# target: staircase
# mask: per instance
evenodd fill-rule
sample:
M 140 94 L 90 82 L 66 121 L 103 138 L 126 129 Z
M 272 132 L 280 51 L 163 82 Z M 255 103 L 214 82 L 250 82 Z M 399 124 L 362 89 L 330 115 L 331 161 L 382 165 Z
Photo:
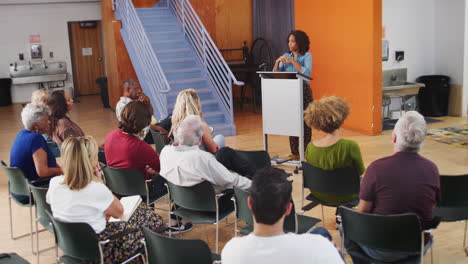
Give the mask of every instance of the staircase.
M 161 119 L 172 113 L 177 96 L 180 91 L 190 88 L 195 89 L 200 96 L 204 120 L 214 128 L 214 134 L 222 134 L 226 136 L 235 135 L 235 126 L 233 118 L 232 93 L 232 83 L 243 84 L 237 81 L 230 70 L 187 0 L 172 0 L 162 1 L 150 8 L 134 8 L 130 0 L 117 0 L 117 18 L 122 20 L 122 25 L 121 33 L 144 92 L 150 97 L 157 119 Z

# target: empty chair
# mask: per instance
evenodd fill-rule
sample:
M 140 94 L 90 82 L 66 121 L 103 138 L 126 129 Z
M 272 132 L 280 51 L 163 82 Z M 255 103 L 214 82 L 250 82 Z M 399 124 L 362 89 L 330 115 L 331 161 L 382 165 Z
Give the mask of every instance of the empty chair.
M 139 170 L 135 169 L 125 169 L 115 168 L 108 166 L 104 166 L 103 169 L 105 180 L 106 186 L 115 194 L 121 196 L 126 196 L 139 195 L 145 198 L 147 205 L 150 205 L 162 198 L 167 194 L 167 190 L 163 188 L 157 194 L 153 196 L 150 190 L 153 186 L 151 183 L 155 180 L 151 179 L 146 181 L 143 174 Z
M 440 176 L 440 182 L 441 198 L 434 211 L 434 216 L 442 217 L 441 218 L 442 221 L 450 222 L 457 221 L 465 221 L 463 248 L 467 247 L 466 246 L 466 237 L 468 222 L 468 175 L 452 176 L 444 175 Z
M 57 248 L 55 245 L 51 247 L 43 249 L 38 249 L 40 248 L 39 241 L 39 229 L 38 222 L 49 232 L 53 232 L 53 228 L 51 219 L 47 213 L 47 211 L 51 211 L 50 205 L 46 201 L 46 195 L 49 188 L 41 187 L 37 187 L 31 184 L 30 183 L 29 187 L 32 193 L 35 203 L 35 219 L 36 241 L 37 263 L 39 263 L 39 253 L 52 249 Z M 56 250 L 56 254 L 58 253 Z
M 347 252 L 352 256 L 374 263 L 423 263 L 423 257 L 425 252 L 424 235 L 418 216 L 414 214 L 391 215 L 385 216 L 358 212 L 343 206 L 339 208 L 342 217 L 343 235 Z M 361 246 L 388 252 L 396 251 L 399 252 L 419 252 L 419 254 L 415 254 L 393 262 L 382 262 L 374 259 L 369 256 L 362 250 Z M 428 243 L 427 247 L 430 247 L 432 243 Z
M 145 238 L 144 242 L 145 246 L 145 251 L 147 259 L 147 263 L 152 264 L 164 264 L 168 263 L 173 264 L 183 264 L 187 263 L 196 264 L 210 264 L 214 261 L 220 259 L 219 255 L 212 254 L 210 249 L 204 241 L 196 239 L 179 239 L 166 237 L 157 233 L 153 232 L 149 229 L 145 227 L 141 227 Z
M 64 254 L 59 260 L 65 263 L 78 263 L 99 262 L 103 264 L 104 262 L 103 246 L 113 240 L 99 241 L 95 231 L 88 223 L 69 223 L 61 221 L 53 217 L 51 213 L 47 211 L 53 225 L 56 242 Z M 125 263 L 142 255 L 143 249 L 129 258 Z M 117 235 L 112 239 L 117 239 L 121 237 L 121 235 Z
M 253 214 L 249 207 L 248 209 L 247 199 L 249 195 L 248 191 L 244 190 L 234 187 L 234 195 L 233 199 L 235 203 L 235 210 L 237 219 L 235 222 L 235 236 L 237 236 L 237 231 L 245 235 L 246 235 L 253 231 Z M 284 225 L 284 230 L 287 232 L 291 232 L 299 234 L 310 232 L 314 227 L 320 220 L 315 218 L 302 215 L 296 213 L 293 201 L 293 206 L 290 214 L 285 218 Z M 241 220 L 247 224 L 239 230 L 238 230 L 237 220 Z
M 173 184 L 168 181 L 167 184 L 171 201 L 176 205 L 176 209 L 171 212 L 177 216 L 190 221 L 195 224 L 216 224 L 216 254 L 218 252 L 219 222 L 234 212 L 234 207 L 229 195 L 224 193 L 216 194 L 211 183 L 204 181 L 196 185 L 189 187 L 180 186 Z
M 33 246 L 33 232 L 32 213 L 33 201 L 31 193 L 29 188 L 29 184 L 21 169 L 7 166 L 7 165 L 4 161 L 0 161 L 1 165 L 3 168 L 8 178 L 8 193 L 10 228 L 10 233 L 11 239 L 15 240 L 26 236 L 30 236 L 31 240 L 31 249 L 34 253 Z M 13 218 L 11 200 L 16 202 L 20 206 L 25 207 L 29 207 L 30 223 L 30 231 L 29 233 L 17 236 L 14 236 L 13 231 Z M 28 197 L 27 201 L 22 201 L 17 199 L 14 195 L 19 195 L 24 197 Z
M 349 195 L 355 195 L 356 198 L 339 204 L 332 203 L 318 198 L 312 193 L 305 198 L 306 199 L 314 202 L 322 206 L 322 221 L 325 221 L 323 209 L 323 206 L 337 207 L 341 205 L 347 205 L 356 206 L 359 201 L 358 197 L 360 186 L 360 178 L 357 169 L 352 167 L 340 168 L 328 171 L 313 166 L 306 162 L 302 162 L 303 172 L 302 204 L 304 203 L 304 188 L 307 188 L 311 190 L 332 195 L 338 195 L 342 196 Z

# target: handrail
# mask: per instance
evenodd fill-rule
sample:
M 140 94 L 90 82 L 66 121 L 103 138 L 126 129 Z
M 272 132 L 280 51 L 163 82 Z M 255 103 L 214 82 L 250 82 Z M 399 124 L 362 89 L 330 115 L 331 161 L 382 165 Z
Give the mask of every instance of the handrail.
M 197 14 L 194 10 L 189 0 L 169 0 L 169 8 L 174 14 L 181 25 L 185 36 L 192 46 L 197 58 L 204 69 L 206 74 L 220 98 L 225 109 L 233 119 L 232 82 L 240 87 L 245 83 L 238 81 L 222 56 L 219 50 L 207 31 Z
M 119 18 L 122 22 L 122 26 L 125 31 L 125 35 L 133 45 L 132 51 L 138 60 L 139 68 L 143 76 L 138 76 L 143 89 L 152 100 L 155 116 L 160 119 L 164 118 L 168 115 L 167 98 L 167 94 L 171 89 L 161 66 L 158 61 L 155 53 L 145 31 L 134 6 L 131 0 L 113 0 L 115 4 L 115 9 Z

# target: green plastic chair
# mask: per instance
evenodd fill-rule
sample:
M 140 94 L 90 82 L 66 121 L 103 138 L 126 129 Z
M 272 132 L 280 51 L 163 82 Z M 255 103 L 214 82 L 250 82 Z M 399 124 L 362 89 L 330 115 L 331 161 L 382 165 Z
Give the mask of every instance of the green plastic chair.
M 241 156 L 255 165 L 256 169 L 268 168 L 271 167 L 271 160 L 269 155 L 268 152 L 264 151 L 248 151 L 236 150 L 237 153 Z
M 339 168 L 334 170 L 324 170 L 313 166 L 308 163 L 303 161 L 302 163 L 303 173 L 302 204 L 302 208 L 304 208 L 304 190 L 305 188 L 319 192 L 324 193 L 343 196 L 348 195 L 354 195 L 358 196 L 360 188 L 360 178 L 357 169 L 352 167 Z M 322 206 L 322 220 L 325 224 L 325 220 L 323 206 L 336 207 L 343 205 L 357 206 L 359 202 L 359 198 L 353 199 L 339 204 L 335 204 L 328 201 L 324 201 L 316 197 L 312 193 L 305 198 L 306 199 L 314 202 Z
M 250 193 L 248 191 L 244 190 L 234 187 L 234 197 L 232 198 L 234 201 L 237 220 L 240 220 L 246 223 L 246 225 L 238 231 L 237 221 L 235 221 L 235 236 L 237 236 L 237 232 L 247 235 L 253 231 L 253 216 L 252 211 L 248 208 L 247 199 Z M 302 215 L 296 213 L 295 209 L 294 202 L 293 203 L 292 212 L 285 218 L 284 225 L 284 230 L 287 232 L 291 232 L 299 234 L 307 233 L 311 231 L 320 220 L 315 218 Z
M 150 130 L 155 146 L 155 149 L 158 154 L 160 154 L 162 150 L 166 145 L 166 142 L 163 137 L 160 133 L 151 129 Z
M 181 218 L 186 219 L 195 224 L 216 224 L 216 253 L 218 253 L 219 226 L 219 222 L 234 212 L 234 208 L 230 208 L 221 211 L 218 203 L 219 199 L 226 194 L 216 194 L 212 184 L 206 181 L 190 187 L 184 187 L 173 184 L 168 181 L 166 184 L 168 188 L 170 199 L 176 205 L 176 209 L 172 211 L 173 214 Z M 173 208 L 170 205 L 169 208 Z M 169 219 L 170 217 L 170 212 L 169 213 Z
M 343 238 L 349 241 L 346 246 L 346 250 L 350 255 L 375 263 L 384 263 L 369 257 L 361 248 L 358 244 L 383 251 L 389 251 L 420 252 L 420 254 L 400 260 L 391 263 L 423 263 L 424 251 L 424 231 L 422 230 L 418 216 L 414 214 L 405 214 L 384 216 L 359 212 L 342 206 L 339 208 L 342 219 L 343 231 Z
M 10 229 L 10 233 L 11 239 L 15 240 L 23 237 L 30 236 L 31 242 L 31 249 L 34 254 L 33 237 L 34 232 L 33 228 L 32 207 L 34 206 L 34 202 L 29 188 L 29 183 L 22 170 L 18 168 L 13 167 L 9 167 L 4 161 L 0 161 L 0 163 L 4 170 L 8 178 L 8 195 L 9 209 Z M 22 235 L 14 236 L 13 231 L 13 221 L 12 206 L 11 202 L 12 200 L 16 202 L 16 204 L 22 207 L 29 207 L 30 223 L 30 232 Z M 25 204 L 19 201 L 12 195 L 13 193 L 17 195 L 21 195 L 29 197 L 29 202 Z
M 49 232 L 53 233 L 53 229 L 52 222 L 49 216 L 46 212 L 51 210 L 50 205 L 46 201 L 46 195 L 49 188 L 41 187 L 37 187 L 29 183 L 29 187 L 32 193 L 35 203 L 35 219 L 36 241 L 37 263 L 39 263 L 39 253 L 44 252 L 51 249 L 56 249 L 56 257 L 58 257 L 57 247 L 56 245 L 43 249 L 39 249 L 39 235 L 38 233 L 39 229 L 38 222 Z
M 94 229 L 88 223 L 70 223 L 61 221 L 54 217 L 50 211 L 46 211 L 46 212 L 51 220 L 53 227 L 56 243 L 63 253 L 63 256 L 59 258 L 59 261 L 69 264 L 74 263 L 80 263 L 97 262 L 104 263 L 103 246 L 111 241 L 111 239 L 104 241 L 99 241 Z M 123 263 L 128 262 L 142 255 L 143 251 L 138 252 Z M 114 237 L 118 239 L 118 236 Z
M 465 221 L 464 237 L 463 244 L 463 248 L 467 247 L 466 246 L 466 241 L 468 221 L 468 174 L 466 175 L 453 176 L 443 175 L 440 176 L 440 180 L 441 200 L 437 205 L 434 211 L 434 216 L 440 217 L 442 221 L 446 222 L 461 221 Z
M 168 263 L 173 264 L 184 264 L 188 263 L 195 264 L 211 264 L 215 261 L 220 260 L 220 256 L 216 254 L 212 254 L 210 249 L 204 241 L 196 239 L 182 239 L 170 238 L 159 234 L 152 231 L 146 227 L 141 227 L 145 238 L 143 242 L 145 246 L 145 251 L 147 259 L 147 263 L 152 264 L 164 264 Z
M 126 196 L 139 195 L 146 199 L 146 203 L 148 206 L 163 198 L 163 197 L 167 195 L 167 192 L 162 193 L 155 197 L 149 197 L 149 184 L 154 180 L 146 180 L 143 174 L 139 170 L 135 169 L 124 169 L 116 168 L 108 166 L 104 166 L 103 169 L 105 179 L 105 183 L 108 188 L 115 194 L 119 196 Z

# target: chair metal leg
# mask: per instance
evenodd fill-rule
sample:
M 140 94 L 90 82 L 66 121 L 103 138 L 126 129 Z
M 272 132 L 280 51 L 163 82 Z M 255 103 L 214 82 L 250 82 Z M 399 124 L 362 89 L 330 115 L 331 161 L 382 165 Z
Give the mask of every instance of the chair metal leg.
M 322 204 L 321 206 L 322 214 L 322 219 L 323 225 L 325 228 L 325 222 L 324 209 Z
M 59 264 L 59 257 L 58 250 L 58 246 L 56 243 L 55 248 L 56 260 L 56 264 Z
M 463 248 L 467 247 L 466 246 L 466 238 L 467 234 L 466 236 L 467 232 L 468 220 L 465 220 L 465 224 L 464 237 Z
M 31 245 L 31 249 L 33 254 L 37 254 L 34 252 L 34 248 L 33 233 L 33 224 L 32 220 L 33 222 L 32 213 L 32 206 L 29 207 L 30 217 L 30 231 Z
M 301 206 L 301 210 L 304 206 L 304 187 L 302 187 L 302 193 Z
M 434 249 L 433 244 L 430 249 L 431 253 L 431 264 L 433 264 L 433 247 Z

